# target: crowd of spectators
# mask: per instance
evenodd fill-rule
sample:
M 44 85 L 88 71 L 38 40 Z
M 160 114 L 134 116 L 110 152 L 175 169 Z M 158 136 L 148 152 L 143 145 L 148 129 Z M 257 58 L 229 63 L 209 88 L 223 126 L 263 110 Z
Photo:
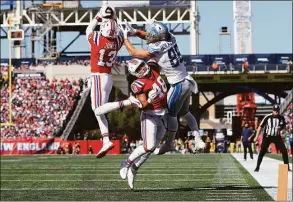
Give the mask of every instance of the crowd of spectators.
M 1 138 L 14 138 L 37 137 L 52 137 L 57 135 L 61 132 L 72 113 L 79 98 L 82 88 L 79 81 L 71 81 L 67 79 L 58 81 L 54 78 L 51 82 L 44 77 L 38 77 L 20 78 L 16 77 L 13 81 L 12 92 L 12 116 L 13 126 L 9 126 L 1 127 Z M 6 82 L 1 90 L 0 122 L 5 123 L 9 122 L 9 90 L 8 85 Z
M 77 60 L 69 60 L 63 61 L 53 60 L 49 61 L 51 60 L 38 60 L 37 62 L 37 66 L 41 66 L 56 65 L 64 65 L 68 66 L 69 65 L 79 65 L 86 66 L 90 65 L 90 60 L 79 60 L 75 59 Z
M 290 156 L 291 155 L 292 157 L 293 150 L 292 152 L 293 146 L 293 102 L 291 102 L 283 114 L 284 117 L 286 122 L 286 127 L 283 131 L 284 142 Z
M 4 81 L 5 83 L 8 79 L 9 75 L 9 68 L 7 64 L 2 64 L 1 62 L 0 71 L 0 85 L 4 84 Z

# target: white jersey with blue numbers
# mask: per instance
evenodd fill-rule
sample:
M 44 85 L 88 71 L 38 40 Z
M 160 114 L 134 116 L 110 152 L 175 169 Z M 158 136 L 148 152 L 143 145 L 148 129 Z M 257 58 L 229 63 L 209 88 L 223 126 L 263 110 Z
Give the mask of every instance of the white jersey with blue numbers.
M 178 48 L 175 37 L 171 34 L 171 39 L 168 41 L 161 41 L 153 43 L 148 44 L 147 49 L 150 54 L 154 56 L 156 61 L 162 69 L 162 73 L 165 74 L 167 79 L 170 84 L 175 84 L 184 80 L 188 75 L 186 68 L 184 64 L 183 59 Z

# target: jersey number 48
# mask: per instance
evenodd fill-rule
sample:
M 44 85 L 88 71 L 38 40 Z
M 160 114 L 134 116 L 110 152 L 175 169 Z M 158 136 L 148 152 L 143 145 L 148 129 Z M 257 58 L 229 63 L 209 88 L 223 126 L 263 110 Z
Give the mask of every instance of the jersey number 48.
M 164 96 L 164 93 L 168 92 L 167 91 L 167 87 L 164 80 L 159 76 L 157 79 L 158 85 L 157 83 L 153 83 L 152 88 L 153 86 L 153 89 L 157 91 L 160 98 Z

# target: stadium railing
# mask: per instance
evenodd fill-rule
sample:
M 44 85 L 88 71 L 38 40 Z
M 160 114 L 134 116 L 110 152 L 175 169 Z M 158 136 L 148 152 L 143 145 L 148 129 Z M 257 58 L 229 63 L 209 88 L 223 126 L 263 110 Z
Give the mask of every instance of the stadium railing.
M 82 94 L 82 96 L 80 100 L 79 100 L 77 105 L 72 116 L 71 116 L 69 121 L 61 136 L 61 138 L 66 140 L 72 131 L 74 127 L 78 117 L 86 101 L 86 100 L 90 93 L 90 89 L 88 87 Z

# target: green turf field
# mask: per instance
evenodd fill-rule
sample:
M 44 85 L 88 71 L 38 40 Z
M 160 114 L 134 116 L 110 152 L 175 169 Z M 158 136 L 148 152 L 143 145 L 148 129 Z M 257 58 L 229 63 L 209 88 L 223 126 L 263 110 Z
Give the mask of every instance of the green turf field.
M 282 161 L 283 161 L 282 156 L 282 154 L 266 154 L 267 157 L 275 159 Z M 292 157 L 289 156 L 289 162 L 292 163 Z
M 231 200 L 235 201 L 242 200 L 267 200 L 273 200 L 256 181 L 252 177 L 233 157 L 228 154 L 199 154 L 197 155 L 175 155 L 153 156 L 143 166 L 137 176 L 134 191 L 129 190 L 126 180 L 120 180 L 119 171 L 120 163 L 126 157 L 125 155 L 115 156 L 107 156 L 102 159 L 95 159 L 94 156 L 1 156 L 1 200 L 105 200 L 135 201 L 144 200 L 155 201 L 166 200 L 170 201 L 183 200 L 201 201 L 206 200 Z

